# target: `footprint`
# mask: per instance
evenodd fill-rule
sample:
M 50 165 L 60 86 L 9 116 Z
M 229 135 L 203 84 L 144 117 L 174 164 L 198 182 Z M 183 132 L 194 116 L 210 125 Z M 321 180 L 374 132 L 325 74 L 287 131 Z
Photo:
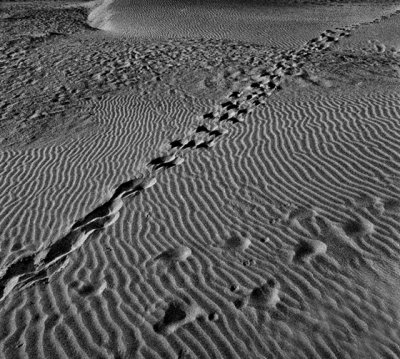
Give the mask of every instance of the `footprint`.
M 165 163 L 162 163 L 154 167 L 155 170 L 162 168 L 168 169 L 173 167 L 181 165 L 184 161 L 185 160 L 181 157 L 176 157 L 171 161 L 169 161 Z
M 205 149 L 211 148 L 215 146 L 216 142 L 215 138 L 213 138 L 213 139 L 201 142 L 198 146 L 197 144 L 197 148 L 207 148 Z
M 16 261 L 10 265 L 5 269 L 2 270 L 0 274 L 1 275 L 0 282 L 0 302 L 7 296 L 18 283 L 20 277 L 24 275 L 35 271 L 35 255 L 30 255 L 22 258 Z
M 232 92 L 229 96 L 229 98 L 236 99 L 240 97 L 241 96 L 241 92 L 237 91 Z
M 228 133 L 228 130 L 226 129 L 216 129 L 212 131 L 208 134 L 211 136 L 213 136 L 218 137 Z
M 308 241 L 302 240 L 295 250 L 295 253 L 293 257 L 293 261 L 298 262 L 302 262 L 309 263 L 315 257 L 319 255 L 326 254 L 327 249 L 327 245 L 321 241 L 317 240 L 306 240 Z
M 171 162 L 176 159 L 176 155 L 174 152 L 173 154 L 162 156 L 159 157 L 154 159 L 149 162 L 149 165 L 154 165 L 154 166 L 166 164 L 170 162 Z
M 222 109 L 223 108 L 226 108 L 230 106 L 238 106 L 236 105 L 232 102 L 231 101 L 227 101 L 221 104 Z
M 200 140 L 195 138 L 193 139 L 192 139 L 185 144 L 182 148 L 183 149 L 190 148 L 192 149 L 196 147 L 200 142 Z
M 214 112 L 210 112 L 208 113 L 203 115 L 203 119 L 214 119 L 215 117 L 215 116 Z
M 231 104 L 228 106 L 226 108 L 227 111 L 236 110 L 238 110 L 238 105 L 236 104 L 232 104 L 234 103 Z
M 356 219 L 353 219 L 349 220 L 343 224 L 343 229 L 347 236 L 354 237 L 370 234 L 374 231 L 374 226 L 371 222 L 364 218 L 363 219 L 361 216 Z
M 244 108 L 240 109 L 239 109 L 237 113 L 238 117 L 240 115 L 246 115 L 248 112 L 248 110 Z
M 400 200 L 398 199 L 389 199 L 383 202 L 385 212 L 387 212 L 393 214 L 400 214 Z
M 268 89 L 272 90 L 276 88 L 278 85 L 279 84 L 274 83 L 276 82 L 271 81 L 270 80 L 267 84 Z
M 233 123 L 234 124 L 235 124 L 243 122 L 243 119 L 235 117 L 229 117 L 228 120 L 229 121 Z
M 300 207 L 295 208 L 285 215 L 285 219 L 287 219 L 291 227 L 299 230 L 303 232 L 304 234 L 312 237 L 319 236 L 320 232 L 320 228 L 318 226 L 316 222 L 316 217 L 319 213 L 313 208 L 304 207 L 300 206 Z
M 210 132 L 208 128 L 204 125 L 199 125 L 196 129 L 195 133 L 196 132 L 197 133 L 206 132 L 206 133 Z
M 44 255 L 43 261 L 43 265 L 47 266 L 64 256 L 70 253 L 84 242 L 88 236 L 88 234 L 79 230 L 76 230 L 69 233 L 51 245 L 47 250 L 43 251 Z
M 220 116 L 219 121 L 221 121 L 228 120 L 229 118 L 229 114 L 230 113 L 226 112 L 224 113 Z
M 263 97 L 261 95 L 259 98 L 253 101 L 252 102 L 252 106 L 253 104 L 256 108 L 257 107 L 261 105 L 264 105 L 266 103 L 265 100 L 263 100 L 259 99 Z
M 204 314 L 203 310 L 197 305 L 193 303 L 189 305 L 183 302 L 173 301 L 168 306 L 166 310 L 162 319 L 153 326 L 154 331 L 159 334 L 165 335 L 169 335 L 171 334 L 181 327 L 196 320 L 198 318 L 203 316 Z
M 156 275 L 158 276 L 166 274 L 170 271 L 174 271 L 178 263 L 184 262 L 193 255 L 191 249 L 185 246 L 180 246 L 182 247 L 172 248 L 167 250 L 161 253 L 154 258 L 145 263 L 146 277 L 149 275 L 152 276 Z
M 261 82 L 253 82 L 255 83 L 251 83 L 250 87 L 253 88 L 260 88 L 261 86 Z
M 37 282 L 43 280 L 47 280 L 49 276 L 63 269 L 69 262 L 67 255 L 80 248 L 86 240 L 94 231 L 106 228 L 115 222 L 119 216 L 119 211 L 107 216 L 97 218 L 86 224 L 82 227 L 72 231 L 52 244 L 47 248 L 40 250 L 35 254 L 24 257 L 10 265 L 7 269 L 0 272 L 0 298 L 0 302 L 15 288 L 23 288 L 32 285 Z M 55 272 L 53 268 L 56 264 Z M 48 272 L 51 268 L 51 273 Z
M 157 261 L 157 260 L 169 263 L 175 263 L 179 262 L 184 261 L 192 255 L 192 252 L 190 248 L 185 246 L 175 248 L 171 249 L 165 251 L 156 257 L 154 260 Z
M 218 247 L 226 250 L 239 251 L 243 251 L 247 249 L 248 249 L 251 244 L 251 240 L 248 238 L 244 236 L 240 235 L 233 235 L 226 239 L 223 245 Z
M 153 186 L 157 183 L 157 179 L 154 177 L 149 177 L 145 179 L 138 185 L 137 190 L 139 191 L 147 189 Z
M 184 144 L 182 140 L 175 140 L 170 142 L 171 149 L 175 148 L 179 148 L 178 149 L 182 147 Z
M 120 196 L 124 193 L 126 192 L 135 190 L 140 183 L 142 182 L 142 179 L 140 178 L 136 178 L 125 182 L 118 186 L 116 190 L 114 192 L 112 199 L 114 199 Z
M 20 242 L 16 242 L 12 247 L 11 250 L 12 252 L 20 250 L 23 246 L 22 245 Z
M 110 200 L 104 204 L 98 207 L 82 219 L 75 222 L 71 229 L 73 230 L 79 227 L 85 226 L 91 222 L 100 218 L 108 216 L 117 212 L 122 208 L 123 202 L 121 198 L 118 197 Z
M 276 308 L 276 304 L 280 301 L 279 295 L 280 289 L 280 285 L 275 279 L 271 278 L 264 284 L 260 286 L 253 289 L 250 294 L 241 299 L 235 300 L 234 304 L 236 308 L 241 309 L 245 308 L 246 306 L 250 306 L 260 310 L 267 310 Z
M 339 40 L 339 38 L 334 36 L 328 36 L 330 35 L 326 36 L 328 42 L 338 42 Z
M 148 177 L 146 178 L 136 178 L 123 183 L 117 187 L 110 201 L 115 199 L 119 197 L 125 197 L 137 191 L 140 191 L 148 188 L 152 186 L 157 182 L 156 178 L 152 177 Z
M 102 230 L 110 226 L 117 221 L 120 215 L 118 211 L 107 216 L 95 219 L 95 220 L 82 227 L 81 230 L 84 231 L 90 232 Z
M 337 260 L 340 264 L 353 262 L 355 259 L 363 262 L 370 257 L 370 254 L 360 247 L 357 238 L 362 231 L 359 223 L 351 221 L 346 225 L 347 234 L 342 224 L 341 224 L 320 216 L 316 216 L 316 222 L 320 230 L 320 235 L 316 238 L 322 238 L 324 242 L 328 244 L 330 249 L 331 254 L 335 260 Z M 354 233 L 349 236 L 349 232 Z
M 77 288 L 75 288 L 75 289 L 79 295 L 86 297 L 94 295 L 101 295 L 106 288 L 108 284 L 104 281 L 100 281 L 100 283 L 93 284 L 91 283 L 77 283 Z

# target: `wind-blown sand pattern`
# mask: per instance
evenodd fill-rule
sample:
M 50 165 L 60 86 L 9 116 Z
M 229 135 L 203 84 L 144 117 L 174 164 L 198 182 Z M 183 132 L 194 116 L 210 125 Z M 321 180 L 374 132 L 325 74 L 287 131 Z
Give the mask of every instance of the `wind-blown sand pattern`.
M 87 28 L 85 6 L 28 5 L 9 4 L 1 20 L 5 30 L 1 73 L 4 92 L 1 134 L 0 233 L 0 358 L 400 358 L 399 294 L 400 184 L 399 160 L 400 100 L 399 48 L 384 46 L 384 35 L 371 45 L 362 38 L 379 25 L 382 35 L 399 25 L 400 13 L 395 6 L 371 7 L 360 16 L 320 22 L 296 33 L 293 41 L 278 23 L 274 43 L 250 43 L 244 26 L 242 39 L 203 26 L 205 40 L 180 30 L 186 23 L 175 23 L 171 33 L 156 41 L 150 30 L 139 39 L 108 33 L 118 22 L 118 14 L 108 17 L 107 6 L 89 14 L 89 24 L 101 20 L 103 32 Z M 35 72 L 39 60 L 44 66 Z

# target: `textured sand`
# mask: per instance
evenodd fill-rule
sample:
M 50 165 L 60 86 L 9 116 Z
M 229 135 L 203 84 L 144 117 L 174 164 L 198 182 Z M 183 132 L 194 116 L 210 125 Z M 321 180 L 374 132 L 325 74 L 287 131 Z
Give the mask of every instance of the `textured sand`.
M 303 1 L 299 4 L 289 1 L 219 1 L 209 0 L 198 2 L 186 0 L 177 1 L 167 0 L 138 0 L 133 2 L 129 0 L 111 3 L 109 7 L 114 16 L 105 20 L 104 27 L 110 30 L 130 36 L 161 38 L 180 38 L 184 37 L 195 38 L 228 39 L 272 46 L 276 46 L 282 49 L 291 49 L 299 47 L 307 40 L 329 28 L 352 25 L 352 24 L 370 20 L 391 12 L 396 6 L 387 2 L 385 7 L 366 2 L 347 4 L 334 3 L 330 6 L 318 6 Z
M 137 39 L 88 29 L 85 7 L 59 7 L 58 3 L 34 5 L 11 3 L 1 21 L 5 24 L 1 79 L 3 88 L 0 165 L 0 323 L 0 358 L 400 358 L 399 296 L 400 184 L 400 91 L 399 52 L 392 37 L 382 45 L 400 22 L 400 12 L 390 6 L 366 20 L 376 8 L 345 27 L 319 25 L 299 35 L 288 48 L 257 45 L 232 36 L 229 40 L 216 37 L 210 26 L 209 39 Z M 368 42 L 378 27 L 380 36 L 373 44 Z M 285 43 L 285 34 L 278 33 L 276 43 Z

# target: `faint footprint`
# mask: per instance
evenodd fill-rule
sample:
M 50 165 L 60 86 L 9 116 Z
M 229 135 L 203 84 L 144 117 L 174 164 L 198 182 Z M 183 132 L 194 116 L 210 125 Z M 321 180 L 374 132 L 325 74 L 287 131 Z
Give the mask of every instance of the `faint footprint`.
M 86 297 L 94 295 L 97 296 L 97 295 L 101 295 L 107 286 L 107 283 L 104 281 L 100 281 L 100 283 L 93 284 L 91 283 L 73 283 L 72 287 L 74 287 L 74 288 L 79 295 Z
M 161 261 L 169 263 L 174 262 L 174 263 L 186 260 L 186 259 L 192 255 L 192 252 L 190 248 L 185 246 L 181 246 L 179 247 L 167 250 L 163 252 L 156 257 L 155 256 L 154 261 L 160 260 Z
M 387 212 L 391 214 L 400 214 L 400 199 L 389 199 L 385 201 L 384 200 L 383 204 L 385 212 Z
M 168 306 L 164 313 L 164 317 L 153 326 L 154 331 L 159 334 L 166 335 L 171 334 L 181 327 L 196 320 L 198 318 L 204 316 L 204 311 L 196 304 L 192 303 L 189 305 L 180 301 L 172 301 Z
M 296 228 L 301 231 L 305 234 L 314 237 L 320 235 L 320 229 L 317 224 L 316 220 L 317 212 L 315 209 L 300 206 L 294 209 L 287 213 L 284 217 L 289 223 L 291 227 Z
M 20 242 L 16 242 L 16 244 L 15 242 L 11 249 L 12 252 L 20 250 L 22 248 L 22 244 Z
M 293 257 L 293 261 L 298 262 L 304 262 L 309 263 L 315 257 L 319 255 L 325 254 L 327 250 L 327 245 L 321 241 L 317 240 L 302 240 L 295 250 L 295 253 Z
M 279 295 L 280 289 L 280 285 L 274 278 L 270 278 L 267 282 L 260 286 L 253 289 L 250 294 L 241 299 L 235 300 L 234 304 L 236 308 L 241 309 L 247 306 L 253 307 L 257 309 L 264 310 L 272 309 L 276 308 L 276 304 L 280 301 Z
M 147 268 L 153 271 L 157 271 L 157 267 L 159 267 L 163 273 L 172 268 L 178 263 L 186 261 L 191 255 L 192 257 L 192 252 L 190 248 L 185 246 L 180 246 L 180 247 L 168 249 L 149 261 L 145 266 Z
M 360 216 L 359 216 L 355 219 L 351 219 L 345 222 L 342 226 L 343 229 L 346 234 L 351 237 L 364 236 L 362 235 L 371 234 L 374 230 L 374 226 L 371 222 L 364 218 Z
M 239 234 L 234 234 L 225 239 L 225 241 L 221 244 L 216 245 L 219 249 L 231 251 L 244 251 L 249 248 L 251 244 L 251 240 L 247 237 L 243 235 Z

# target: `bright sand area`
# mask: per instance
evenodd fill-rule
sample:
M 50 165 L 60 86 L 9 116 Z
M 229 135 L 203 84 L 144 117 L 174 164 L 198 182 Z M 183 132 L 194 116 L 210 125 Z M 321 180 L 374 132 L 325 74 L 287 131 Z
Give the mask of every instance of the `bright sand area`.
M 400 182 L 399 159 L 400 139 L 399 45 L 394 34 L 399 33 L 400 14 L 394 4 L 300 4 L 243 7 L 212 3 L 207 6 L 163 3 L 146 6 L 112 3 L 89 14 L 89 24 L 104 29 L 95 31 L 87 25 L 88 10 L 81 6 L 8 2 L 0 20 L 3 27 L 1 61 L 2 107 L 0 167 L 0 358 L 400 358 L 399 298 Z M 183 16 L 173 16 L 178 8 Z

